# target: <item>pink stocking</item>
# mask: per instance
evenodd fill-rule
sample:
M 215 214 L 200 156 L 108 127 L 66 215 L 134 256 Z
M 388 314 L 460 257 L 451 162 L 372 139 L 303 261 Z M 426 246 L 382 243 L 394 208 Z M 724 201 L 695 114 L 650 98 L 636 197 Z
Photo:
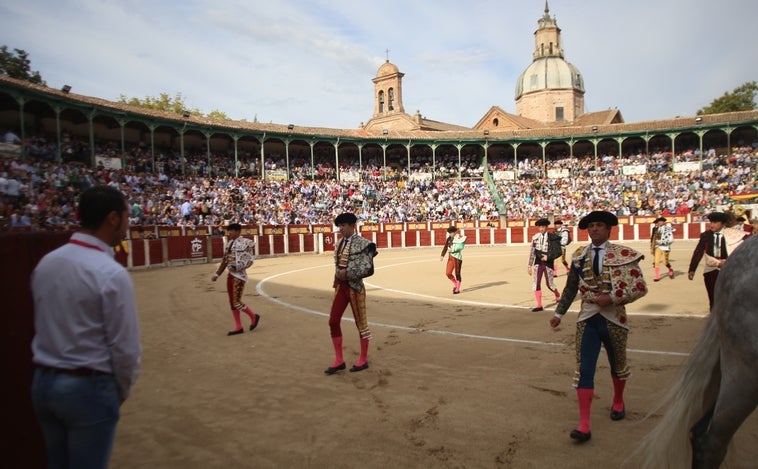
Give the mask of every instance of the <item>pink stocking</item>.
M 337 337 L 332 337 L 332 340 L 335 352 L 335 360 L 331 366 L 331 367 L 335 368 L 344 363 L 342 348 L 343 336 L 339 336 Z
M 359 361 L 355 363 L 356 366 L 360 366 L 364 365 L 367 361 L 367 356 L 369 345 L 369 339 L 360 338 L 360 343 L 361 351 Z
M 577 388 L 577 394 L 580 418 L 580 423 L 577 430 L 583 433 L 590 433 L 590 425 L 591 403 L 594 393 L 594 389 L 590 388 Z
M 251 321 L 251 325 L 255 325 L 257 321 L 256 320 L 255 313 L 246 305 L 242 311 L 243 312 L 249 316 Z
M 614 390 L 614 394 L 613 399 L 612 410 L 619 412 L 624 411 L 624 402 L 623 397 L 626 381 L 627 380 L 622 380 L 612 375 Z
M 240 311 L 233 309 L 232 312 L 234 318 L 235 324 L 235 330 L 243 329 L 242 328 L 242 327 Z

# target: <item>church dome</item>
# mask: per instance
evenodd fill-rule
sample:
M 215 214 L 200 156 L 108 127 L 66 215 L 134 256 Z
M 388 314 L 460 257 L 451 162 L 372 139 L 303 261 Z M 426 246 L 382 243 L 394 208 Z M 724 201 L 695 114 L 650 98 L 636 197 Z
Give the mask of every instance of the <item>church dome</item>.
M 560 57 L 552 56 L 535 59 L 520 76 L 516 83 L 515 97 L 517 101 L 522 95 L 537 91 L 556 89 L 572 89 L 579 92 L 584 93 L 584 85 L 582 77 L 577 68 Z
M 385 76 L 399 73 L 399 70 L 397 66 L 391 63 L 387 60 L 384 64 L 382 64 L 378 70 L 376 77 L 378 78 Z

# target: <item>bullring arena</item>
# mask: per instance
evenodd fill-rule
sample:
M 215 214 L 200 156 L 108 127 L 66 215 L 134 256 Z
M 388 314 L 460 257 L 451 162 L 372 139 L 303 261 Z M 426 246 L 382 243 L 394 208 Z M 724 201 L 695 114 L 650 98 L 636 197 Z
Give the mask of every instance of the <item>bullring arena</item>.
M 188 111 L 169 113 L 78 94 L 67 85 L 59 90 L 0 75 L 0 196 L 0 280 L 6 300 L 3 365 L 13 385 L 3 388 L 3 416 L 15 429 L 0 445 L 7 467 L 44 468 L 46 456 L 30 401 L 32 316 L 30 272 L 43 254 L 64 243 L 77 224 L 74 207 L 80 191 L 93 184 L 112 184 L 127 194 L 134 223 L 119 261 L 130 269 L 135 285 L 144 348 L 142 374 L 121 412 L 110 468 L 536 468 L 637 467 L 630 453 L 661 417 L 655 406 L 700 335 L 709 311 L 701 265 L 693 282 L 687 279 L 688 263 L 708 211 L 738 208 L 757 229 L 758 110 L 625 123 L 618 108 L 584 113 L 584 83 L 576 68 L 564 62 L 556 20 L 548 15 L 547 1 L 535 35 L 534 61 L 517 82 L 516 115 L 493 105 L 473 127 L 441 122 L 405 112 L 401 92 L 404 73 L 387 58 L 373 79 L 373 116 L 354 130 L 206 118 Z M 526 264 L 537 217 L 562 218 L 572 232 L 575 248 L 588 239 L 574 224 L 584 213 L 597 208 L 616 212 L 621 220 L 611 239 L 642 251 L 650 293 L 630 306 L 629 364 L 633 372 L 625 392 L 627 418 L 610 421 L 612 387 L 604 351 L 598 361 L 591 441 L 578 446 L 568 437 L 578 420 L 573 387 L 576 304 L 558 330 L 548 327 L 555 306 L 546 292 L 544 312 L 531 312 L 534 300 Z M 375 275 L 367 279 L 368 320 L 373 334 L 367 371 L 324 375 L 333 355 L 327 318 L 332 296 L 334 215 L 349 210 L 359 215 L 361 233 L 379 246 Z M 210 282 L 224 248 L 223 226 L 234 220 L 245 225 L 242 235 L 255 239 L 257 256 L 243 299 L 263 319 L 255 331 L 228 337 L 232 323 L 223 282 Z M 663 214 L 677 227 L 672 255 L 675 278 L 654 282 L 648 243 L 652 221 Z M 454 296 L 439 256 L 446 229 L 453 220 L 469 238 L 464 254 L 462 292 Z M 753 468 L 758 457 L 758 417 L 752 415 L 735 435 L 729 467 Z M 348 311 L 343 325 L 346 362 L 355 362 L 360 346 Z M 565 272 L 559 269 L 558 287 L 565 286 Z
M 376 274 L 367 280 L 368 314 L 374 337 L 369 355 L 370 369 L 360 373 L 322 374 L 332 357 L 326 316 L 331 302 L 332 257 L 327 254 L 259 258 L 249 271 L 250 279 L 244 299 L 263 318 L 259 329 L 230 338 L 225 333 L 232 325 L 222 284 L 210 282 L 213 265 L 194 264 L 166 269 L 147 269 L 134 272 L 144 342 L 143 372 L 133 394 L 123 408 L 111 467 L 519 467 L 620 467 L 635 444 L 655 423 L 656 416 L 643 420 L 697 338 L 707 312 L 707 297 L 699 274 L 691 283 L 685 275 L 694 241 L 677 241 L 671 255 L 677 277 L 652 283 L 650 260 L 643 261 L 651 293 L 631 306 L 630 362 L 633 372 L 627 391 L 628 419 L 613 423 L 608 417 L 612 389 L 606 359 L 601 354 L 593 414 L 593 440 L 578 448 L 567 435 L 576 423 L 576 403 L 571 381 L 574 366 L 573 351 L 575 308 L 556 332 L 547 325 L 554 305 L 548 302 L 545 313 L 531 313 L 533 298 L 526 269 L 527 246 L 472 246 L 465 248 L 462 294 L 453 296 L 436 248 L 382 250 L 376 261 Z M 736 436 L 737 467 L 754 467 L 758 422 L 753 415 Z M 351 323 L 345 323 L 346 361 L 357 359 L 358 342 Z M 627 243 L 646 253 L 646 243 Z M 566 276 L 558 276 L 557 283 L 562 288 Z

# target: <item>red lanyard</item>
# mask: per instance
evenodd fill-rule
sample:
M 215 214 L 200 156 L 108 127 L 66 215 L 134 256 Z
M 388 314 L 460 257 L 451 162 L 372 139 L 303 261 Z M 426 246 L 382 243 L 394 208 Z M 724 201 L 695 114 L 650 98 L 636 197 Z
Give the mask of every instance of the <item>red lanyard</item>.
M 71 239 L 70 238 L 69 243 L 100 251 L 105 252 L 102 248 L 96 245 L 82 241 L 75 239 Z

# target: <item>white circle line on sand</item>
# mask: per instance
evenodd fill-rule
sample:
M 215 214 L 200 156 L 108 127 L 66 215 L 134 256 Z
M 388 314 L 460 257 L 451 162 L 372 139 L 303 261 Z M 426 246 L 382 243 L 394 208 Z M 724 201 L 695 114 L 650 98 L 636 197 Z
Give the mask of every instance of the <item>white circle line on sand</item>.
M 368 321 L 369 325 L 377 327 L 396 329 L 414 332 L 422 332 L 439 335 L 522 344 L 545 346 L 563 346 L 567 344 L 514 338 L 470 334 L 383 323 Z M 296 310 L 304 313 L 326 317 L 330 314 L 290 303 L 274 297 L 265 292 L 263 287 L 267 282 L 277 278 L 305 271 L 326 268 L 332 268 L 333 264 L 326 264 L 317 266 L 291 270 L 263 278 L 256 285 L 256 292 L 263 297 L 286 308 Z M 523 306 L 478 302 L 468 300 L 448 299 L 412 292 L 385 288 L 363 281 L 367 285 L 382 290 L 406 295 L 432 299 L 436 301 L 444 300 L 450 302 L 482 306 L 521 309 L 526 309 Z M 627 349 L 628 352 L 657 355 L 678 356 L 688 356 L 689 353 L 638 349 Z M 423 260 L 383 266 L 375 270 L 415 263 L 432 262 L 428 260 Z M 342 321 L 353 322 L 352 318 L 344 317 Z M 642 315 L 654 315 L 650 314 L 637 314 Z

